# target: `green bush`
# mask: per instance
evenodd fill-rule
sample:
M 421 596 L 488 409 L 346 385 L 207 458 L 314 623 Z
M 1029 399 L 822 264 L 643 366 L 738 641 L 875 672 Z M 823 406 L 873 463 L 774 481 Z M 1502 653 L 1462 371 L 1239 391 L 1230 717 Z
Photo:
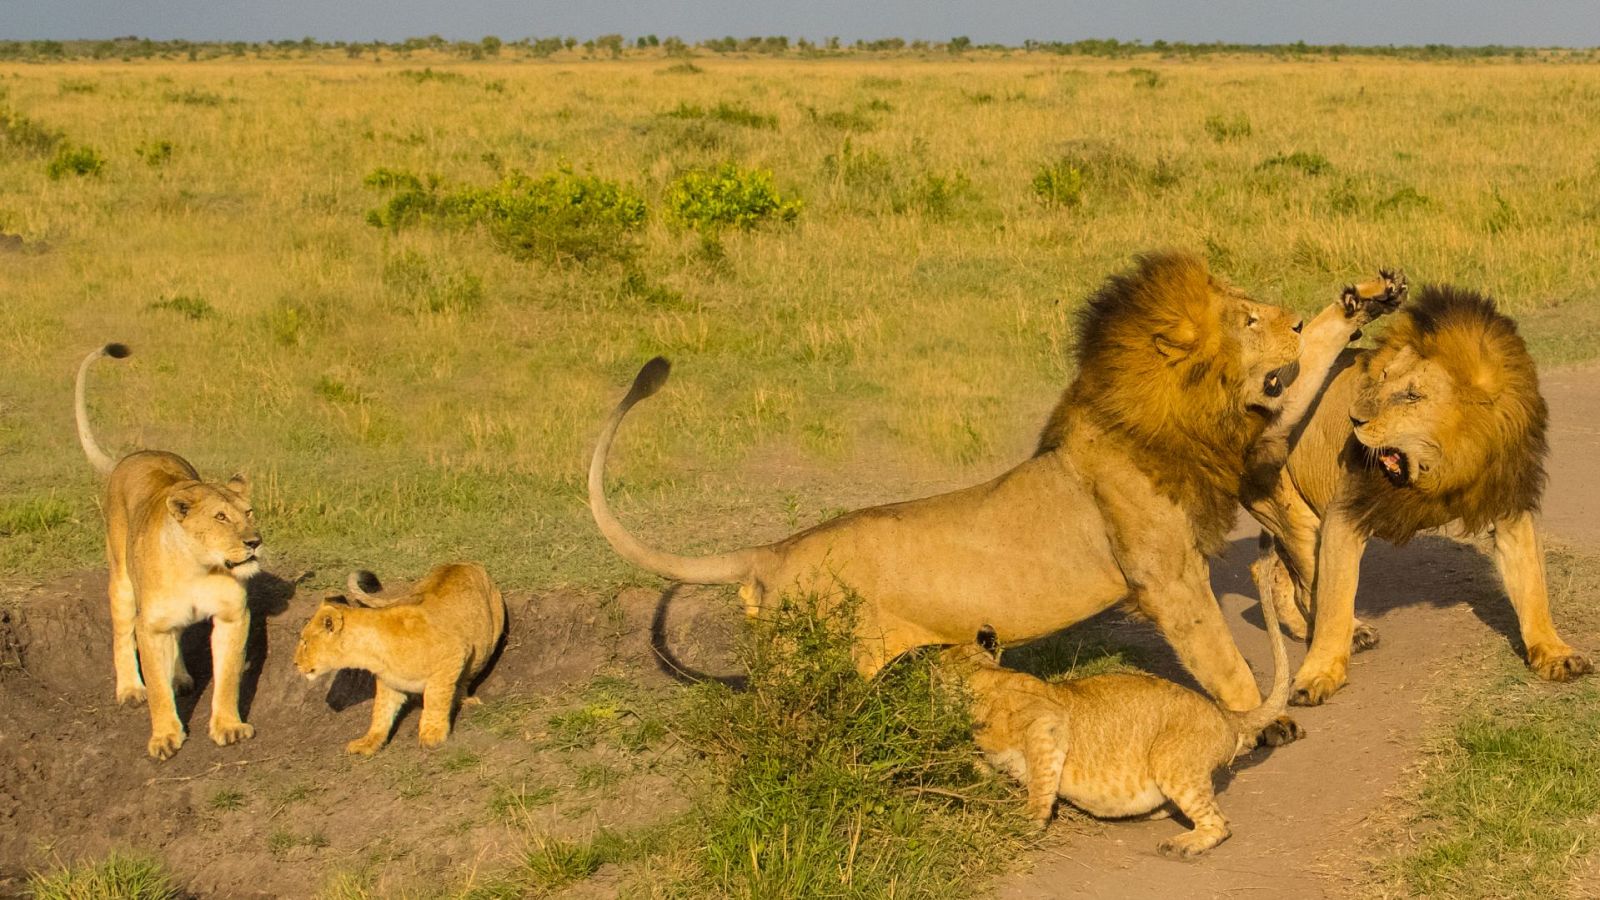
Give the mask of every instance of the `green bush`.
M 677 723 L 688 742 L 710 758 L 718 787 L 695 810 L 695 846 L 683 865 L 693 886 L 710 895 L 758 897 L 942 897 L 963 895 L 962 886 L 997 868 L 1020 847 L 1024 821 L 1016 787 L 978 773 L 965 695 L 938 677 L 928 654 L 901 660 L 870 681 L 858 676 L 851 653 L 859 600 L 848 595 L 786 600 L 762 618 L 741 646 L 740 656 L 750 675 L 745 689 L 737 692 L 715 682 L 703 686 Z
M 367 185 L 396 192 L 385 206 L 368 214 L 369 224 L 394 229 L 423 222 L 444 226 L 469 227 L 482 226 L 501 249 L 519 258 L 557 262 L 567 260 L 624 259 L 632 255 L 634 244 L 631 236 L 646 220 L 646 202 L 632 187 L 591 175 L 579 175 L 565 168 L 536 177 L 513 171 L 491 187 L 460 186 L 446 189 L 436 177 L 424 181 L 412 173 L 380 167 L 366 178 Z
M 1084 183 L 1084 174 L 1077 161 L 1069 158 L 1061 158 L 1040 168 L 1032 178 L 1032 190 L 1036 197 L 1047 206 L 1076 207 L 1082 202 Z
M 67 175 L 80 176 L 98 176 L 104 168 L 105 160 L 97 151 L 88 147 L 67 145 L 59 148 L 55 156 L 46 167 L 46 174 L 53 180 L 58 180 Z
M 742 169 L 736 163 L 728 162 L 714 169 L 688 171 L 669 184 L 663 200 L 672 221 L 705 234 L 716 232 L 729 227 L 749 229 L 766 220 L 794 221 L 803 205 L 800 200 L 783 198 L 774 187 L 772 172 L 762 169 Z

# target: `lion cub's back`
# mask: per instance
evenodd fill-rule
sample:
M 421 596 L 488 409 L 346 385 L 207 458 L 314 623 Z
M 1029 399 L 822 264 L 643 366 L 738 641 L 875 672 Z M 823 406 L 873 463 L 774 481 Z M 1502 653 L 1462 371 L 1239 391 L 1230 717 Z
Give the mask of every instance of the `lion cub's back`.
M 502 596 L 484 568 L 476 563 L 453 563 L 436 566 L 415 587 L 415 593 L 422 598 L 420 602 L 432 626 L 459 638 L 471 649 L 473 674 L 477 672 L 492 653 L 504 630 L 505 624 L 505 609 Z

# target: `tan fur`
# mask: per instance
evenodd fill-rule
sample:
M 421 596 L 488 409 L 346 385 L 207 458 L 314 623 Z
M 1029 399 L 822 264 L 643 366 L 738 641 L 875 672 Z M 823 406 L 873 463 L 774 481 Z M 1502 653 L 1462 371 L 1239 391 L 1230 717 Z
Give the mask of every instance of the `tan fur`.
M 84 382 L 91 362 L 105 355 L 126 356 L 126 349 L 115 344 L 90 354 L 80 368 L 76 388 L 79 436 L 92 465 L 108 475 L 104 497 L 117 702 L 148 701 L 153 731 L 146 750 L 157 760 L 169 759 L 184 743 L 185 733 L 176 711 L 174 691 L 193 687 L 179 651 L 179 636 L 187 626 L 208 618 L 212 620 L 211 648 L 215 680 L 208 734 L 220 746 L 253 737 L 253 727 L 239 719 L 238 694 L 250 618 L 243 583 L 258 571 L 256 558 L 261 539 L 253 521 L 248 482 L 238 474 L 225 484 L 203 482 L 190 463 L 172 453 L 154 450 L 131 453 L 112 466 L 89 430 L 84 400 Z
M 589 474 L 590 507 L 603 536 L 629 561 L 665 577 L 693 583 L 739 583 L 747 611 L 753 615 L 788 591 L 830 596 L 845 584 L 863 598 L 856 660 L 865 675 L 912 646 L 961 643 L 990 621 L 1006 643 L 1040 638 L 1128 599 L 1153 619 L 1200 682 L 1231 709 L 1253 709 L 1261 698 L 1211 593 L 1206 552 L 1217 547 L 1222 510 L 1235 503 L 1246 468 L 1281 464 L 1286 438 L 1354 329 L 1384 310 L 1382 302 L 1348 301 L 1332 304 L 1297 337 L 1298 318 L 1284 309 L 1253 302 L 1215 277 L 1194 256 L 1163 254 L 1142 258 L 1134 270 L 1112 279 L 1088 304 L 1083 324 L 1082 371 L 1053 417 L 1039 454 L 990 482 L 944 495 L 857 511 L 771 544 L 697 559 L 645 546 L 617 522 L 606 503 L 602 473 L 611 442 L 626 411 L 663 385 L 669 365 L 659 358 L 645 366 L 601 433 Z M 1280 396 L 1268 396 L 1267 377 L 1294 362 L 1299 352 L 1302 375 Z M 1200 472 L 1187 481 L 1182 473 L 1190 460 Z M 1257 455 L 1251 444 L 1276 448 Z
M 362 608 L 324 601 L 304 628 L 295 653 L 295 666 L 311 680 L 336 669 L 365 669 L 375 676 L 377 687 L 371 724 L 366 735 L 346 745 L 347 752 L 369 755 L 384 747 L 407 694 L 423 694 L 419 741 L 424 748 L 437 747 L 449 736 L 455 703 L 490 658 L 506 627 L 503 598 L 482 566 L 472 562 L 436 566 L 412 588 L 382 596 L 380 608 Z M 373 596 L 359 590 L 352 579 L 353 594 L 370 602 Z
M 1193 823 L 1193 830 L 1159 844 L 1160 852 L 1189 859 L 1221 843 L 1231 833 L 1214 797 L 1212 773 L 1254 745 L 1258 732 L 1286 710 L 1289 685 L 1287 658 L 1273 608 L 1265 603 L 1262 607 L 1275 664 L 1273 693 L 1259 708 L 1246 713 L 1232 712 L 1177 684 L 1145 674 L 1110 674 L 1054 684 L 1001 667 L 980 643 L 949 648 L 941 656 L 941 668 L 960 677 L 971 694 L 976 742 L 990 764 L 1020 780 L 1028 789 L 1026 815 L 1042 829 L 1048 822 L 1058 795 L 1094 816 L 1116 818 L 1151 814 L 1170 801 Z
M 1309 706 L 1324 701 L 1346 682 L 1350 652 L 1376 645 L 1377 631 L 1354 618 L 1355 591 L 1364 544 L 1372 535 L 1403 544 L 1419 531 L 1457 523 L 1462 532 L 1494 531 L 1494 558 L 1518 617 L 1529 664 L 1545 679 L 1564 681 L 1590 671 L 1592 665 L 1557 635 L 1550 617 L 1542 554 L 1534 520 L 1544 482 L 1546 406 L 1539 392 L 1535 366 L 1512 322 L 1482 296 L 1450 288 L 1429 287 L 1398 317 L 1376 350 L 1348 354 L 1318 405 L 1275 488 L 1251 508 L 1273 536 L 1253 569 L 1261 594 L 1291 616 L 1291 633 L 1304 637 L 1304 613 L 1314 615 L 1311 649 L 1296 679 L 1295 703 Z

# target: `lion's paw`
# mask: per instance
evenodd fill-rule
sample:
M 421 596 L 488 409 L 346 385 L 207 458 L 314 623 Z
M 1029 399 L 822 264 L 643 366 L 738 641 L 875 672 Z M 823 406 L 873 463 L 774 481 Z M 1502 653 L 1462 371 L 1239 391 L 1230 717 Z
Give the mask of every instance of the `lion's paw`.
M 1279 747 L 1301 739 L 1306 736 L 1305 730 L 1292 718 L 1288 716 L 1280 716 L 1264 728 L 1257 737 L 1257 746 Z
M 1345 682 L 1344 678 L 1323 674 L 1299 676 L 1296 680 L 1290 702 L 1296 706 L 1314 706 L 1322 704 L 1342 687 Z
M 1340 301 L 1346 316 L 1357 328 L 1397 309 L 1406 297 L 1409 287 L 1407 279 L 1403 273 L 1384 269 L 1379 272 L 1378 278 L 1347 286 L 1341 293 Z
M 1556 682 L 1567 682 L 1591 673 L 1593 669 L 1592 662 L 1585 656 L 1567 646 L 1558 649 L 1537 651 L 1530 654 L 1530 666 L 1541 679 Z
M 254 729 L 252 725 L 234 720 L 214 720 L 210 723 L 209 734 L 212 740 L 219 746 L 227 746 L 253 737 Z
M 1183 860 L 1192 860 L 1216 846 L 1228 836 L 1225 832 L 1220 836 L 1212 834 L 1202 833 L 1198 830 L 1193 830 L 1158 843 L 1157 850 L 1161 855 Z
M 119 685 L 116 690 L 116 702 L 120 705 L 137 705 L 146 702 L 146 689 L 141 682 L 128 685 Z
M 154 760 L 163 761 L 172 757 L 182 746 L 186 737 L 183 731 L 181 729 L 174 731 L 153 733 L 147 745 L 147 752 Z
M 422 725 L 419 729 L 419 743 L 424 748 L 435 748 L 443 744 L 448 737 L 450 729 L 448 725 L 440 725 L 430 723 Z
M 346 752 L 354 754 L 369 756 L 373 755 L 385 745 L 384 735 L 368 735 L 346 744 Z
M 1359 623 L 1354 626 L 1351 648 L 1353 653 L 1359 653 L 1377 647 L 1380 641 L 1379 632 L 1371 626 L 1364 623 Z

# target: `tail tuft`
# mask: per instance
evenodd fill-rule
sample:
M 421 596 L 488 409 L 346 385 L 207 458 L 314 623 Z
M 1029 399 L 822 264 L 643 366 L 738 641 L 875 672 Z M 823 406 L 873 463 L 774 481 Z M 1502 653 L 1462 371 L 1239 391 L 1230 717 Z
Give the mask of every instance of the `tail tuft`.
M 992 656 L 998 656 L 999 644 L 997 633 L 992 625 L 986 624 L 979 629 L 976 638 L 976 643 L 986 652 Z
M 374 572 L 367 570 L 361 570 L 350 575 L 350 585 L 363 593 L 376 594 L 383 590 L 381 582 Z
M 131 355 L 131 350 L 126 344 L 120 343 L 109 343 L 104 347 L 102 352 L 107 356 L 116 359 L 121 359 L 126 358 Z
M 671 364 L 665 357 L 657 356 L 646 363 L 637 374 L 627 396 L 623 402 L 625 406 L 630 406 L 657 393 L 667 382 L 670 372 Z

